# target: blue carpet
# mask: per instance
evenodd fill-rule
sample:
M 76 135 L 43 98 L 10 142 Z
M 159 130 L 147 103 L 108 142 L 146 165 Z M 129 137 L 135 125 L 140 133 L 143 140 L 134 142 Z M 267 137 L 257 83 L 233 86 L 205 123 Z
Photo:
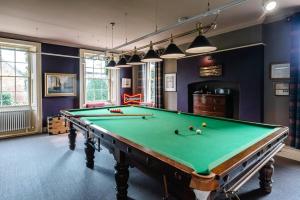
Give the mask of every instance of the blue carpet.
M 0 200 L 115 200 L 114 166 L 115 162 L 112 155 L 105 150 L 100 153 L 95 152 L 95 169 L 91 170 L 85 167 L 84 141 L 82 136 L 78 134 L 76 150 L 73 152 L 68 149 L 68 145 L 67 134 L 55 136 L 38 135 L 12 139 L 0 140 Z M 280 158 L 277 161 L 273 187 L 273 191 L 270 195 L 264 196 L 257 191 L 259 181 L 255 178 L 248 183 L 241 189 L 240 194 L 241 199 L 250 200 L 256 199 L 271 200 L 283 199 L 296 200 L 300 200 L 300 165 L 296 162 Z M 131 199 L 140 200 L 160 200 L 162 196 L 162 187 L 161 183 L 145 175 L 136 169 L 130 169 L 129 190 L 129 195 Z

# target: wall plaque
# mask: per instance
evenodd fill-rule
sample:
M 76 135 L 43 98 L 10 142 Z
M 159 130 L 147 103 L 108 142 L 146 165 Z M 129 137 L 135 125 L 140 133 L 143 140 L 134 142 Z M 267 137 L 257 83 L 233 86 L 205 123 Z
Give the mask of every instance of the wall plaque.
M 213 65 L 215 66 L 200 67 L 200 77 L 211 77 L 216 76 L 214 77 L 222 76 L 222 66 L 220 65 Z

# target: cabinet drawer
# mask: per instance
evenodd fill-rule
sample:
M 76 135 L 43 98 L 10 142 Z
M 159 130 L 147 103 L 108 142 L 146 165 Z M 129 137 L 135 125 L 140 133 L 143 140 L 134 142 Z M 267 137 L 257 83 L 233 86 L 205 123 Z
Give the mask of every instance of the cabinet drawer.
M 225 113 L 221 112 L 217 112 L 203 111 L 199 111 L 194 113 L 197 114 L 209 116 L 224 117 L 225 117 Z
M 224 112 L 226 111 L 226 107 L 223 105 L 209 105 L 197 104 L 199 105 L 194 105 L 194 109 L 202 111 L 218 112 Z
M 202 96 L 198 95 L 194 95 L 194 98 L 193 98 L 195 106 L 196 104 L 211 105 L 225 105 L 226 103 L 226 97 L 224 96 L 214 96 L 200 95 Z

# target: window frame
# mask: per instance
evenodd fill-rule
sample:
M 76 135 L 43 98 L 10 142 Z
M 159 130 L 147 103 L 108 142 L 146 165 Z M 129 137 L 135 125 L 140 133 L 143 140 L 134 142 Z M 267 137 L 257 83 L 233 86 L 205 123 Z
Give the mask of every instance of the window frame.
M 119 70 L 108 70 L 108 96 L 108 100 L 94 101 L 95 102 L 100 102 L 119 105 L 120 103 L 120 88 L 119 83 L 120 85 L 119 76 Z M 103 55 L 104 60 L 105 53 L 103 52 L 90 50 L 84 49 L 80 49 L 80 107 L 83 108 L 86 103 L 92 103 L 91 101 L 87 102 L 86 99 L 86 87 L 85 66 L 85 54 L 94 54 L 97 56 L 102 57 Z M 105 64 L 106 66 L 106 61 Z
M 32 101 L 33 97 L 32 96 L 32 89 L 33 91 L 32 84 L 32 62 L 30 54 L 30 48 L 27 46 L 19 44 L 15 44 L 0 43 L 0 82 L 1 80 L 0 87 L 0 93 L 2 94 L 3 92 L 3 87 L 2 80 L 4 77 L 9 78 L 9 77 L 14 78 L 14 91 L 5 91 L 7 92 L 14 93 L 14 101 L 12 105 L 7 105 L 3 106 L 1 100 L 0 103 L 0 108 L 2 109 L 9 108 L 13 108 L 26 107 L 31 106 L 33 102 Z M 27 104 L 16 104 L 16 100 L 17 92 L 21 92 L 22 91 L 17 91 L 17 78 L 26 78 L 28 84 L 26 93 L 27 93 Z M 14 75 L 3 75 L 2 73 L 3 63 L 13 63 L 14 65 Z M 26 63 L 28 66 L 27 76 L 18 76 L 17 73 L 17 64 L 20 63 Z M 2 50 L 14 51 L 14 61 L 6 61 L 2 59 Z M 27 53 L 27 62 L 17 62 L 17 52 L 23 52 Z M 2 95 L 1 96 L 2 99 Z
M 156 73 L 155 69 L 156 65 L 155 62 L 150 62 L 145 65 L 146 71 L 145 75 L 146 81 L 145 80 L 146 86 L 145 84 L 144 101 L 147 103 L 155 103 L 155 99 L 156 83 L 155 76 L 156 78 Z M 153 80 L 154 82 L 154 96 L 151 92 L 151 81 Z M 154 71 L 154 78 L 152 80 L 151 74 L 152 70 Z M 153 99 L 152 100 L 152 95 L 155 98 Z

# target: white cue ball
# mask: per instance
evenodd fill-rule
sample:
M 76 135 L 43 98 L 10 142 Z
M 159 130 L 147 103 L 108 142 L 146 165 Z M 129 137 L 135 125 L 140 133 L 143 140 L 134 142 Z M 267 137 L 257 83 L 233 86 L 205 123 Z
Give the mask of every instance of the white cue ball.
M 202 131 L 200 129 L 196 129 L 196 133 L 199 134 L 201 134 Z

